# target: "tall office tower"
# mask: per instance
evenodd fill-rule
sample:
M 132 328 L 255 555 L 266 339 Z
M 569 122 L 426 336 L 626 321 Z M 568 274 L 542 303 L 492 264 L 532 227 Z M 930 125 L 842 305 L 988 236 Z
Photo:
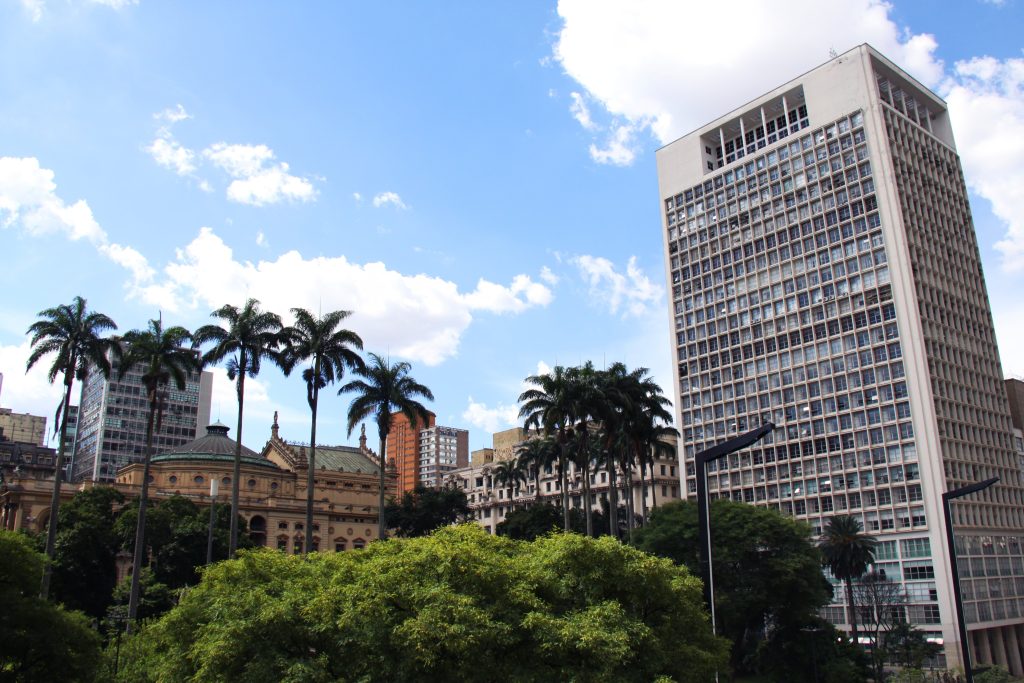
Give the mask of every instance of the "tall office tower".
M 975 662 L 1000 662 L 1021 675 L 1021 645 L 1024 641 L 1024 493 L 1012 446 L 1010 416 L 966 188 L 945 103 L 866 44 L 846 53 L 664 147 L 657 156 L 670 301 L 682 459 L 689 495 L 695 491 L 694 453 L 770 420 L 777 427 L 764 441 L 709 468 L 711 495 L 772 507 L 809 523 L 817 534 L 834 514 L 855 515 L 878 541 L 875 566 L 906 588 L 905 617 L 944 647 L 948 665 L 960 660 L 941 493 L 998 475 L 1001 483 L 953 505 L 953 522 L 969 638 Z M 841 589 L 824 616 L 848 628 Z
M 419 435 L 422 430 L 432 428 L 435 424 L 436 416 L 428 410 L 428 418 L 425 423 L 419 420 L 412 424 L 401 412 L 392 414 L 389 434 L 386 446 L 387 463 L 394 464 L 398 476 L 397 489 L 399 497 L 406 492 L 413 490 L 419 482 L 420 440 Z
M 427 429 L 421 430 L 419 434 L 419 465 L 418 480 L 421 485 L 434 488 L 444 485 L 445 476 L 455 470 L 469 465 L 469 441 L 468 430 L 436 425 Z
M 78 413 L 78 427 L 71 470 L 73 481 L 90 480 L 111 483 L 120 467 L 143 460 L 146 443 L 146 427 L 149 404 L 141 378 L 141 369 L 135 368 L 122 379 L 118 379 L 116 367 L 107 380 L 98 372 L 90 372 L 82 384 Z M 173 383 L 167 386 L 167 400 L 159 431 L 154 433 L 154 453 L 160 453 L 194 440 L 210 422 L 213 375 L 209 370 L 189 375 L 184 391 L 179 391 Z

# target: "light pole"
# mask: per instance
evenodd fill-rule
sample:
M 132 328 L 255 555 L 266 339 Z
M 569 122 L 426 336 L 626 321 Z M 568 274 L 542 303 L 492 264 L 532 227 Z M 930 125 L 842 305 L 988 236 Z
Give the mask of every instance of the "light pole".
M 206 565 L 212 564 L 213 544 L 213 535 L 215 520 L 215 507 L 216 497 L 218 493 L 218 481 L 215 477 L 211 477 L 210 486 L 210 510 L 208 534 Z
M 985 489 L 1000 481 L 999 477 L 994 477 L 984 481 L 942 493 L 942 500 L 947 544 L 950 560 L 953 588 L 953 594 L 957 617 L 962 655 L 964 664 L 966 683 L 974 683 L 968 636 L 964 615 L 952 525 L 950 501 Z
M 697 491 L 699 538 L 699 548 L 701 575 L 704 585 L 704 597 L 710 611 L 712 630 L 716 634 L 713 586 L 713 575 L 711 569 L 711 554 L 708 499 L 707 493 L 706 464 L 752 445 L 774 430 L 775 425 L 769 421 L 760 427 L 698 453 L 695 458 Z

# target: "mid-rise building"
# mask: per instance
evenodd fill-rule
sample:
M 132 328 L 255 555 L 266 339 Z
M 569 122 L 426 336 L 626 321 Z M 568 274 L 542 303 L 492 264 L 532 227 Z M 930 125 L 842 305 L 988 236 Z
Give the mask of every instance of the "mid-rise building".
M 490 533 L 496 533 L 497 527 L 512 510 L 538 504 L 562 505 L 562 490 L 557 465 L 547 465 L 534 477 L 526 475 L 526 481 L 509 488 L 507 483 L 500 482 L 492 475 L 498 463 L 514 459 L 516 455 L 513 449 L 507 458 L 475 458 L 469 466 L 452 471 L 444 480 L 444 485 L 455 486 L 465 491 L 474 520 Z M 634 513 L 644 518 L 653 508 L 679 499 L 681 494 L 673 438 L 671 453 L 658 452 L 654 457 L 653 466 L 642 473 L 639 468 L 633 467 L 631 484 L 625 481 L 621 474 L 617 477 L 619 506 L 625 507 L 627 499 L 631 496 Z M 609 503 L 609 482 L 607 470 L 593 470 L 589 472 L 590 484 L 590 505 L 593 510 L 601 512 Z M 585 504 L 584 471 L 569 462 L 567 473 L 567 484 L 570 506 L 575 509 L 583 509 Z M 514 430 L 522 437 L 514 445 L 520 445 L 532 436 L 522 429 L 517 428 L 493 435 L 495 448 L 475 451 L 473 455 L 487 451 L 498 452 L 499 444 L 504 444 Z
M 6 440 L 26 444 L 33 444 L 39 446 L 46 446 L 46 429 L 47 419 L 42 416 L 33 415 L 26 413 L 17 413 L 9 408 L 0 408 L 0 432 Z
M 71 467 L 72 481 L 91 480 L 101 482 L 113 481 L 118 470 L 131 463 L 143 461 L 146 444 L 146 427 L 149 404 L 140 369 L 136 368 L 119 379 L 115 361 L 110 377 L 105 379 L 100 372 L 90 372 L 82 384 L 74 453 Z M 172 384 L 168 385 L 166 400 L 160 427 L 153 437 L 154 454 L 158 454 L 188 443 L 197 437 L 199 426 L 209 424 L 213 376 L 209 371 L 191 373 L 182 392 Z
M 418 484 L 430 488 L 442 487 L 446 475 L 454 470 L 469 465 L 468 430 L 436 425 L 427 429 L 421 430 L 419 436 L 419 461 Z
M 953 505 L 953 520 L 971 648 L 975 662 L 1002 664 L 1021 676 L 1024 635 L 1024 490 L 1014 451 L 1010 413 L 965 182 L 945 102 L 872 48 L 863 44 L 663 147 L 657 155 L 675 372 L 674 390 L 687 495 L 695 492 L 694 455 L 726 438 L 771 421 L 777 428 L 758 445 L 713 464 L 708 474 L 710 495 L 771 507 L 807 522 L 818 534 L 833 515 L 855 515 L 879 542 L 875 568 L 901 581 L 908 597 L 902 614 L 944 648 L 949 666 L 959 663 L 958 635 L 941 500 L 942 492 L 998 476 L 1000 483 Z M 843 590 L 825 613 L 836 625 L 848 626 Z

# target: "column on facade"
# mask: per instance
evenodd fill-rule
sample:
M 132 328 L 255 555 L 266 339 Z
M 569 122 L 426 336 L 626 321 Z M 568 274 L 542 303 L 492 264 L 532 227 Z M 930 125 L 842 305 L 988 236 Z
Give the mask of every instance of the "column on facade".
M 1008 668 L 1013 675 L 1018 677 L 1024 675 L 1024 663 L 1022 661 L 1020 641 L 1017 631 L 1019 626 L 1013 625 L 1006 627 L 1007 652 L 1009 659 L 1009 664 Z
M 994 658 L 994 662 L 998 665 L 1008 669 L 1005 642 L 1003 636 L 1003 630 L 1000 626 L 990 630 L 992 638 L 992 645 Z

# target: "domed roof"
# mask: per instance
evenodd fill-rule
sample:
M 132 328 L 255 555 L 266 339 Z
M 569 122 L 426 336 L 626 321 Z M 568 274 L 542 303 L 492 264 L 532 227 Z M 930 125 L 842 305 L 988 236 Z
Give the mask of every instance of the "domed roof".
M 236 442 L 227 436 L 230 428 L 218 421 L 207 427 L 207 434 L 176 448 L 153 457 L 151 462 L 156 463 L 176 461 L 220 461 L 233 462 L 236 448 Z M 241 451 L 241 463 L 276 469 L 280 469 L 277 465 L 261 456 L 243 445 Z

